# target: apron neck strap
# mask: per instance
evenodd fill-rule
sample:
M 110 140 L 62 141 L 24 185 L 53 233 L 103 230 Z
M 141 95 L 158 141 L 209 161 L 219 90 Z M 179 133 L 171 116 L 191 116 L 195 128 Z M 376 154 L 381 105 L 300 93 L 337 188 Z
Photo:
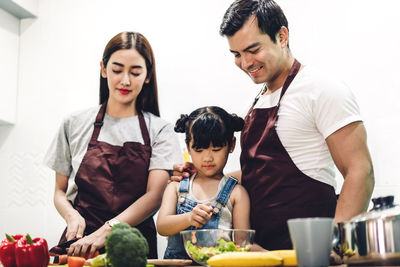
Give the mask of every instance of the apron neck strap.
M 297 74 L 300 69 L 301 65 L 301 63 L 295 59 L 294 58 L 294 62 L 291 68 L 282 88 L 280 98 L 278 102 L 277 106 L 279 106 L 281 99 L 284 94 L 287 90 L 289 86 Z M 266 84 L 264 84 L 264 85 L 259 93 L 254 100 L 254 101 L 250 109 L 248 114 L 250 114 L 256 104 L 261 96 L 266 90 Z
M 103 125 L 103 123 L 106 111 L 107 102 L 103 103 L 96 117 L 96 119 L 94 125 L 94 130 L 90 142 L 96 142 L 98 138 L 101 128 Z M 139 110 L 138 115 L 139 123 L 142 135 L 144 142 L 144 144 L 150 146 L 150 140 L 149 133 L 147 129 L 143 115 Z
M 142 135 L 144 142 L 145 145 L 150 146 L 150 139 L 148 130 L 145 123 L 144 117 L 142 113 L 143 112 L 138 111 L 138 117 L 141 130 Z
M 280 98 L 278 102 L 278 107 L 280 104 L 280 102 L 283 96 L 287 90 L 293 80 L 299 71 L 301 67 L 301 63 L 295 59 L 294 58 L 294 62 L 289 72 L 288 76 L 285 81 L 281 91 Z
M 104 103 L 103 103 L 96 117 L 96 119 L 94 125 L 94 130 L 91 138 L 91 142 L 96 141 L 98 138 L 100 131 L 101 127 L 102 127 L 105 114 L 107 102 L 106 102 Z

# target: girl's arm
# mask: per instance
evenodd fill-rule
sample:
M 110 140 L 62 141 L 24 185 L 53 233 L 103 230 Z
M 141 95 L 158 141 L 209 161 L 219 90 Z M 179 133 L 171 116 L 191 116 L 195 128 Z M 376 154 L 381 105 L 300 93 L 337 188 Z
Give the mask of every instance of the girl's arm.
M 176 214 L 176 212 L 178 197 L 177 195 L 179 182 L 171 182 L 167 187 L 164 194 L 160 210 L 158 214 L 157 223 L 157 230 L 159 234 L 164 236 L 168 236 L 176 234 L 190 226 L 194 226 L 197 228 L 201 228 L 207 221 L 211 219 L 210 211 L 212 210 L 211 203 L 199 204 L 190 212 L 182 214 Z
M 250 201 L 249 196 L 247 192 L 244 187 L 238 184 L 239 185 L 236 185 L 231 194 L 230 199 L 233 207 L 232 216 L 232 220 L 233 228 L 236 229 L 250 229 Z
M 160 235 L 167 236 L 173 235 L 185 229 L 190 226 L 188 217 L 188 213 L 176 215 L 176 211 L 178 198 L 177 191 L 179 184 L 178 182 L 171 182 L 167 187 L 164 193 L 161 206 L 158 214 L 157 221 L 157 230 Z
M 70 240 L 74 238 L 82 238 L 86 225 L 84 218 L 80 215 L 78 211 L 74 209 L 70 202 L 68 200 L 66 196 L 66 192 L 68 187 L 68 177 L 56 172 L 56 178 L 54 196 L 54 204 L 56 208 L 59 213 L 64 219 L 66 221 L 67 225 L 66 239 Z
M 244 187 L 238 184 L 235 187 L 231 194 L 230 198 L 233 208 L 233 212 L 232 216 L 233 222 L 233 229 L 250 229 L 251 225 L 250 224 L 250 201 L 249 196 L 247 192 Z M 250 246 L 250 251 L 265 251 L 265 249 L 255 243 Z
M 169 176 L 167 170 L 151 170 L 149 173 L 146 193 L 132 204 L 115 218 L 121 222 L 126 222 L 132 226 L 136 226 L 155 213 L 160 205 L 163 192 L 166 186 Z M 103 224 L 98 230 L 74 243 L 70 247 L 68 251 L 68 255 L 79 255 L 89 257 L 93 257 L 97 249 L 101 248 L 105 245 L 106 237 L 112 229 L 108 224 Z

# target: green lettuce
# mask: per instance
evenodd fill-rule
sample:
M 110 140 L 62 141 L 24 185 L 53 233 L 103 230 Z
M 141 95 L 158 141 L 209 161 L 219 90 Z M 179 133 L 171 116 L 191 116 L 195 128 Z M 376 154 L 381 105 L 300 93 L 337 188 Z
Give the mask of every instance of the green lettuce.
M 201 247 L 194 245 L 189 239 L 186 243 L 186 248 L 188 252 L 194 260 L 200 263 L 204 263 L 211 257 L 225 252 L 244 251 L 248 251 L 249 249 L 249 245 L 244 248 L 235 245 L 234 242 L 230 241 L 226 241 L 222 238 L 217 239 L 217 245 L 214 247 Z

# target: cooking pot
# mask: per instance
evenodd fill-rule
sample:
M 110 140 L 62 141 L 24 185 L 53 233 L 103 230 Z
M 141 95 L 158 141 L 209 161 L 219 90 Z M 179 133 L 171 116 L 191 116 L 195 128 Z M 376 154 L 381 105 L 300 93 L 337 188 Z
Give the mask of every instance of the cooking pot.
M 344 262 L 350 265 L 360 266 L 373 265 L 400 265 L 400 207 L 393 204 L 394 196 L 387 196 L 372 199 L 373 207 L 370 211 L 362 213 L 346 222 L 338 224 L 339 232 L 339 250 L 343 256 Z

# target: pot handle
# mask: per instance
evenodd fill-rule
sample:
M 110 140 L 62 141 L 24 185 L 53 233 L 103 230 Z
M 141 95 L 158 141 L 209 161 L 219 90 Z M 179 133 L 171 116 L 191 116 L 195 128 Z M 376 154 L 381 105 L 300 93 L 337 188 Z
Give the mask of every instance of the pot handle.
M 340 237 L 339 232 L 340 234 L 339 229 L 337 225 L 334 225 L 333 232 L 332 248 L 333 247 L 334 247 L 338 245 Z

